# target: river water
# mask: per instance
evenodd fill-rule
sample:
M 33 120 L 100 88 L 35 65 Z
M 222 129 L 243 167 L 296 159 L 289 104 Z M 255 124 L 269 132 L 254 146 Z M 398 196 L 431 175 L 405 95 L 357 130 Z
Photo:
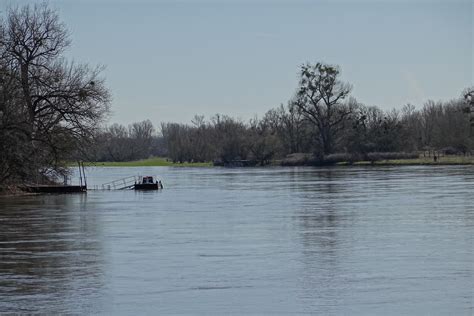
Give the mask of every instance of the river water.
M 256 168 L 244 169 L 200 168 L 91 168 L 87 170 L 89 187 L 126 176 L 141 174 L 159 175 L 166 188 L 158 192 L 112 191 L 91 190 L 86 194 L 32 196 L 0 199 L 0 312 L 25 312 L 89 314 L 282 314 L 305 313 L 330 315 L 351 314 L 395 315 L 408 314 L 472 315 L 474 311 L 474 168 L 470 166 L 436 167 Z

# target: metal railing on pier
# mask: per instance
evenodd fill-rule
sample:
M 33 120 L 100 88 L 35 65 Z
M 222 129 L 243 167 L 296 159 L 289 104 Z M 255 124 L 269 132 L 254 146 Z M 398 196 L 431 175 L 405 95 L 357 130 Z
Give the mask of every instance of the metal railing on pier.
M 141 181 L 142 176 L 130 176 L 128 177 L 127 177 L 108 182 L 101 185 L 101 189 L 104 190 L 121 190 L 132 189 L 137 182 Z

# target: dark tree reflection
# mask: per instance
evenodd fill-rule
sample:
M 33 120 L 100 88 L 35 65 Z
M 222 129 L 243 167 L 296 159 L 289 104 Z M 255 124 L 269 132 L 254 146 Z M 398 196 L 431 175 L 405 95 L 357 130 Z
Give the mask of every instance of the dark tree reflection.
M 342 257 L 347 255 L 347 243 L 352 242 L 344 229 L 354 220 L 354 212 L 348 203 L 350 194 L 345 186 L 346 177 L 349 176 L 347 170 L 325 168 L 306 173 L 295 173 L 296 180 L 291 182 L 296 184 L 295 192 L 302 192 L 299 209 L 295 216 L 302 247 L 302 255 L 301 260 L 303 269 L 301 282 L 303 291 L 302 300 L 309 304 L 327 305 L 329 313 L 332 306 L 337 306 L 343 297 L 333 285 L 343 283 L 344 272 L 339 264 Z

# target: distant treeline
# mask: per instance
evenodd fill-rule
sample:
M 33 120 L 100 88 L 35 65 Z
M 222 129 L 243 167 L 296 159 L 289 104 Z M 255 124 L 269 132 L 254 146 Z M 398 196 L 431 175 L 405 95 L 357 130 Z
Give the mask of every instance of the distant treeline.
M 428 101 L 419 109 L 409 104 L 398 110 L 385 111 L 378 107 L 364 105 L 350 96 L 352 86 L 339 80 L 340 67 L 320 63 L 306 64 L 301 67 L 299 85 L 294 97 L 287 103 L 269 111 L 261 118 L 254 118 L 247 122 L 225 115 L 217 114 L 209 119 L 196 115 L 190 124 L 170 123 L 161 123 L 160 132 L 156 133 L 151 121 L 134 123 L 127 127 L 115 123 L 98 135 L 98 145 L 95 149 L 95 157 L 100 161 L 120 161 L 146 158 L 151 155 L 163 155 L 175 162 L 194 162 L 215 161 L 226 163 L 238 160 L 250 160 L 262 166 L 275 159 L 282 159 L 296 153 L 310 153 L 314 163 L 356 160 L 372 160 L 378 157 L 412 158 L 419 151 L 442 151 L 447 154 L 468 154 L 474 146 L 471 134 L 471 118 L 474 89 L 467 89 L 462 97 L 445 102 Z M 385 153 L 398 153 L 390 156 Z
M 474 88 L 467 89 L 462 97 L 446 102 L 428 102 L 418 109 L 411 105 L 406 105 L 400 110 L 384 111 L 375 106 L 367 106 L 350 97 L 352 86 L 340 80 L 340 67 L 321 63 L 301 65 L 297 90 L 288 103 L 268 111 L 263 117 L 244 121 L 225 115 L 217 114 L 208 119 L 197 115 L 189 124 L 161 123 L 158 128 L 150 121 L 137 122 L 127 126 L 116 124 L 101 128 L 109 111 L 110 95 L 101 74 L 102 68 L 67 61 L 63 54 L 70 44 L 69 34 L 56 11 L 50 9 L 47 4 L 19 6 L 8 10 L 0 21 L 0 185 L 53 180 L 68 173 L 67 163 L 76 160 L 101 161 L 122 161 L 142 159 L 151 156 L 165 156 L 175 162 L 193 162 L 216 161 L 224 164 L 239 161 L 250 161 L 255 164 L 264 165 L 275 159 L 282 159 L 298 153 L 311 163 L 327 163 L 383 157 L 410 157 L 421 150 L 442 150 L 447 153 L 468 154 L 473 147 L 471 127 L 474 104 Z
M 190 124 L 162 123 L 157 133 L 151 121 L 133 123 L 127 127 L 117 124 L 111 125 L 98 135 L 98 142 L 93 155 L 97 161 L 123 161 L 147 158 L 151 156 L 165 156 L 175 162 L 192 162 L 219 161 L 224 163 L 236 160 L 253 160 L 257 163 L 264 165 L 275 159 L 283 159 L 293 153 L 312 153 L 316 161 L 332 162 L 354 160 L 373 160 L 377 153 L 399 153 L 390 157 L 396 158 L 407 158 L 420 151 L 441 151 L 447 154 L 468 154 L 473 147 L 473 140 L 470 134 L 470 119 L 464 98 L 445 102 L 428 101 L 420 110 L 409 104 L 399 110 L 384 111 L 374 106 L 366 106 L 351 99 L 341 106 L 351 109 L 351 113 L 334 126 L 331 136 L 330 151 L 325 152 L 320 131 L 302 112 L 293 101 L 269 111 L 260 119 L 255 118 L 247 122 L 227 116 L 218 114 L 207 120 L 202 116 L 196 116 Z

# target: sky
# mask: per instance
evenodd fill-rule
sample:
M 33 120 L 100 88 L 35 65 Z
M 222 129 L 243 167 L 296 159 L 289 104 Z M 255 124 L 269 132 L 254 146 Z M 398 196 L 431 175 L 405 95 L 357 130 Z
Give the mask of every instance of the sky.
M 103 73 L 113 98 L 109 123 L 117 122 L 123 124 L 149 119 L 156 125 L 162 122 L 188 123 L 196 115 L 204 115 L 207 119 L 217 113 L 229 115 L 244 120 L 263 116 L 265 112 L 287 102 L 297 90 L 299 66 L 307 62 L 324 62 L 341 66 L 341 79 L 353 85 L 352 97 L 367 105 L 375 105 L 384 109 L 401 108 L 408 103 L 420 107 L 428 100 L 447 100 L 459 97 L 464 89 L 473 85 L 474 61 L 474 33 L 473 28 L 474 8 L 471 0 L 378 0 L 336 0 L 332 1 L 276 0 L 167 1 L 85 0 L 54 0 L 47 2 L 59 12 L 60 17 L 70 31 L 72 43 L 66 54 L 68 58 L 80 63 L 107 66 Z M 29 1 L 0 0 L 0 10 L 2 14 L 8 6 L 27 3 Z

